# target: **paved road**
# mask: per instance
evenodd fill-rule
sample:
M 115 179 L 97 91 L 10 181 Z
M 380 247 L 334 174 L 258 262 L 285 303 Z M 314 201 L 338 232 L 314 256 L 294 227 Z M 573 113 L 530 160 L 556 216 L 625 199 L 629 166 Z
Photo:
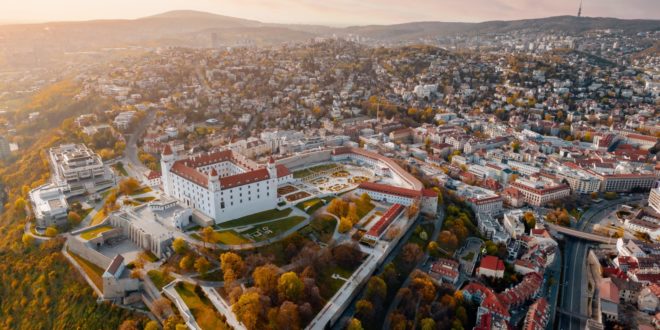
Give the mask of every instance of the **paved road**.
M 579 239 L 572 238 L 566 240 L 563 259 L 564 263 L 563 268 L 564 272 L 561 297 L 560 302 L 560 308 L 581 315 L 587 315 L 587 300 L 586 259 L 590 243 Z M 612 201 L 604 202 L 600 204 L 595 204 L 588 210 L 583 215 L 575 229 L 590 232 L 592 225 L 599 222 L 620 205 L 633 201 L 641 200 L 646 196 L 642 195 L 634 195 Z M 584 329 L 586 321 L 582 318 L 564 314 L 560 314 L 559 325 L 560 330 Z
M 145 118 L 134 130 L 131 134 L 127 134 L 129 137 L 126 143 L 126 147 L 124 153 L 124 157 L 123 161 L 125 165 L 125 168 L 129 175 L 140 180 L 146 180 L 143 174 L 148 172 L 150 170 L 139 160 L 138 153 L 138 148 L 137 144 L 139 139 L 147 128 L 155 118 L 156 113 L 154 110 L 147 113 Z

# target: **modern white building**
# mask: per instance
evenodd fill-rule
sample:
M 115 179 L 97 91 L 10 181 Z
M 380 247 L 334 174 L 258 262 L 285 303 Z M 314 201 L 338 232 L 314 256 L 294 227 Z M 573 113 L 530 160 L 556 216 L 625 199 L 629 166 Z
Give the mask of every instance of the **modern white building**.
M 29 192 L 29 196 L 32 206 L 33 213 L 35 217 L 37 227 L 44 227 L 63 225 L 67 220 L 67 216 L 68 204 L 65 196 L 62 191 L 63 187 L 52 184 L 47 184 L 36 188 Z
M 524 234 L 525 227 L 522 221 L 524 214 L 523 210 L 517 209 L 505 213 L 503 220 L 503 225 L 505 229 L 511 236 L 511 237 L 515 239 L 520 236 Z
M 49 149 L 49 159 L 53 175 L 53 182 L 58 185 L 66 185 L 68 189 L 64 191 L 70 196 L 81 194 L 85 192 L 96 192 L 101 189 L 109 187 L 114 184 L 114 179 L 112 173 L 103 163 L 100 156 L 83 144 L 65 144 Z
M 656 212 L 660 213 L 660 187 L 656 187 L 651 190 L 649 195 L 648 202 L 649 206 L 655 210 Z
M 277 186 L 293 180 L 292 174 L 285 165 L 276 165 L 272 158 L 265 167 L 259 167 L 249 160 L 228 150 L 217 151 L 179 160 L 170 147 L 166 145 L 161 160 L 162 175 L 161 179 L 165 194 L 175 198 L 187 206 L 197 210 L 217 223 L 276 208 L 278 203 Z

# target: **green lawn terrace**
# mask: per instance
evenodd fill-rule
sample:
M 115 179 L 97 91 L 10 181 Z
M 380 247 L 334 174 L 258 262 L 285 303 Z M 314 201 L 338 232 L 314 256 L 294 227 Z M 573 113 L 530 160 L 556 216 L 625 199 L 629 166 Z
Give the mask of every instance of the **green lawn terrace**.
M 258 243 L 283 237 L 294 232 L 294 228 L 309 220 L 309 215 L 298 209 L 291 208 L 287 208 L 282 210 L 275 209 L 257 213 L 237 219 L 232 220 L 215 225 L 213 233 L 210 237 L 206 239 L 209 243 L 234 246 L 254 243 Z M 202 229 L 191 234 L 190 236 L 198 240 L 205 241 Z
M 231 328 L 226 322 L 226 318 L 218 312 L 205 294 L 193 284 L 191 283 L 181 281 L 175 284 L 174 288 L 183 301 L 190 310 L 197 324 L 202 330 L 231 329 Z
M 114 227 L 107 225 L 101 225 L 82 232 L 79 234 L 82 239 L 86 240 L 90 240 L 95 238 L 101 234 L 110 230 L 114 229 Z

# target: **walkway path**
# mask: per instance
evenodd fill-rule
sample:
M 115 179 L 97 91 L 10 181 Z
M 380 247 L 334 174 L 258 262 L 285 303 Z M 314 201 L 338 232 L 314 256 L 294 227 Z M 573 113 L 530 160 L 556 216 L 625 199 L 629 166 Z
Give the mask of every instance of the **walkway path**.
M 228 324 L 233 327 L 234 330 L 246 330 L 246 328 L 240 321 L 236 319 L 235 314 L 231 310 L 230 306 L 226 304 L 225 300 L 220 296 L 214 288 L 205 286 L 201 286 L 202 289 L 211 302 L 220 313 L 225 316 Z

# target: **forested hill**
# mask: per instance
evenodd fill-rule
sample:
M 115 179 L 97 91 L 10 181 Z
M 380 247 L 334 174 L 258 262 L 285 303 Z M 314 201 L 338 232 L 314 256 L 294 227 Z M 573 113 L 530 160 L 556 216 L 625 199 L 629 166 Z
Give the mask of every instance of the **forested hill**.
M 44 150 L 51 146 L 76 139 L 72 129 L 72 118 L 81 113 L 103 107 L 103 103 L 93 99 L 76 100 L 70 96 L 79 87 L 69 81 L 63 81 L 41 91 L 25 103 L 15 115 L 21 117 L 32 111 L 41 111 L 47 118 L 38 122 L 17 127 L 17 134 L 24 139 L 18 157 L 0 166 L 0 179 L 7 193 L 7 202 L 4 206 L 5 210 L 0 216 L 0 307 L 0 329 L 117 329 L 125 320 L 135 320 L 139 326 L 147 320 L 144 316 L 135 314 L 107 303 L 97 303 L 93 292 L 75 269 L 70 265 L 62 254 L 63 239 L 55 239 L 37 246 L 31 239 L 24 239 L 24 227 L 26 216 L 24 209 L 29 189 L 48 180 L 49 172 Z

